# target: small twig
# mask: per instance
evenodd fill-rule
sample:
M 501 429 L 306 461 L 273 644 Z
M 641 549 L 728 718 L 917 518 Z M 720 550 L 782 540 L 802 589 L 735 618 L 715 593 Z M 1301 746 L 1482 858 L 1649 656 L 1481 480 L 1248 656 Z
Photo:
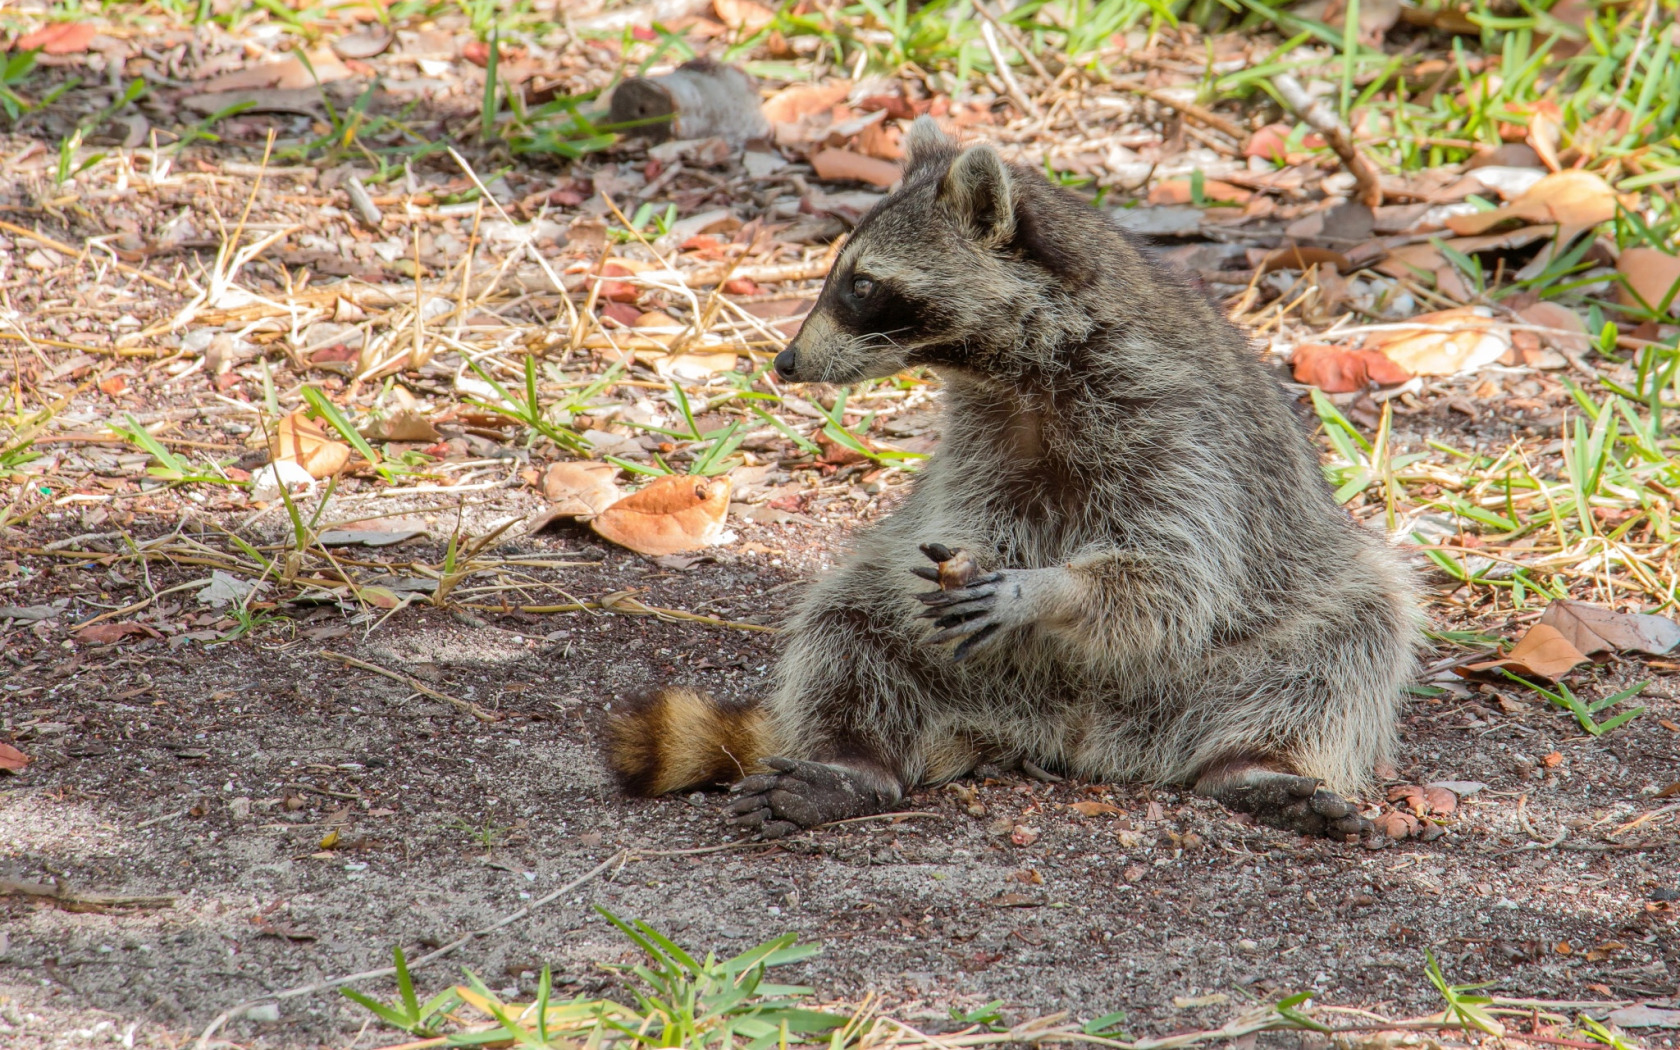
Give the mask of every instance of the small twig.
M 1042 119 L 1041 110 L 1023 90 L 1014 76 L 1009 64 L 1002 52 L 992 21 L 988 18 L 984 18 L 980 27 L 983 41 L 1004 84 L 1011 99 L 1026 117 L 1035 121 Z
M 663 619 L 703 623 L 712 626 L 767 633 L 778 633 L 777 627 L 726 620 L 676 609 L 648 605 L 629 596 L 629 592 L 615 592 L 593 602 L 582 601 L 546 606 L 518 605 L 505 606 L 479 603 L 462 603 L 461 608 L 478 611 L 503 613 L 518 612 L 533 615 L 548 615 L 573 612 L 606 611 L 635 616 L 650 615 Z
M 177 897 L 172 896 L 138 896 L 74 893 L 62 883 L 42 883 L 0 878 L 0 896 L 15 895 L 49 900 L 69 910 L 97 910 L 116 907 L 131 907 L 154 908 L 172 907 Z
M 0 220 L 0 229 L 28 239 L 57 252 L 78 259 L 85 255 L 85 249 L 80 250 L 21 226 Z M 157 288 L 172 292 L 178 291 L 175 285 L 135 268 L 116 261 L 112 265 L 119 271 L 141 279 Z
M 464 701 L 429 687 L 415 678 L 330 650 L 322 650 L 318 655 L 324 658 L 337 661 L 356 668 L 368 671 L 398 682 L 426 696 L 449 704 L 458 710 L 486 723 L 501 721 L 501 716 L 486 710 L 475 703 Z
M 1324 99 L 1313 101 L 1299 81 L 1289 74 L 1281 73 L 1272 78 L 1271 83 L 1280 99 L 1306 123 L 1320 133 L 1356 180 L 1356 195 L 1360 201 L 1373 209 L 1381 205 L 1383 200 L 1378 173 L 1372 162 L 1358 150 L 1351 132 L 1340 120 Z
M 333 791 L 306 784 L 294 782 L 283 782 L 280 786 L 342 800 L 355 801 L 360 801 L 368 796 L 364 795 Z

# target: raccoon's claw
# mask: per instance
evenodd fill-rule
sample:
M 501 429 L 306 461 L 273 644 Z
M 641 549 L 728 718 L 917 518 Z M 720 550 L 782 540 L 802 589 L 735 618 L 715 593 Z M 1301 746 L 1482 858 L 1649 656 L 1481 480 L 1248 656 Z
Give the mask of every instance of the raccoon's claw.
M 916 593 L 915 598 L 935 610 L 921 614 L 923 618 L 930 618 L 941 614 L 937 610 L 945 607 L 983 600 L 994 596 L 997 591 L 996 584 L 1004 578 L 1001 572 L 995 572 L 973 579 L 966 588 L 955 590 L 940 590 Z
M 770 839 L 784 837 L 805 828 L 834 821 L 883 811 L 887 803 L 854 772 L 841 766 L 771 756 L 762 762 L 777 772 L 747 776 L 730 790 L 742 796 L 728 806 L 730 823 L 756 831 L 760 837 Z

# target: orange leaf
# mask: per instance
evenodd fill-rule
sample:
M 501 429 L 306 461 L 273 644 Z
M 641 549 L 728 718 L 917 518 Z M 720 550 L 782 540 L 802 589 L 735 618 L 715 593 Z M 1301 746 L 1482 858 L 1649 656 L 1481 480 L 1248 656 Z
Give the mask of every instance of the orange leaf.
M 1370 384 L 1391 385 L 1406 382 L 1412 376 L 1379 352 L 1320 344 L 1303 344 L 1295 348 L 1291 361 L 1294 378 L 1299 382 L 1308 384 L 1330 393 L 1339 393 L 1365 390 Z
M 551 465 L 541 481 L 544 497 L 556 504 L 555 511 L 563 515 L 577 516 L 598 514 L 622 498 L 622 494 L 614 480 L 619 469 L 607 463 L 586 461 L 562 461 Z
M 806 116 L 830 109 L 846 98 L 853 86 L 847 79 L 821 84 L 796 84 L 783 89 L 765 101 L 760 110 L 771 123 L 794 123 Z
M 1069 804 L 1069 808 L 1074 810 L 1087 817 L 1096 817 L 1102 815 L 1122 815 L 1124 811 L 1117 806 L 1097 801 L 1082 801 Z
M 1650 309 L 1656 310 L 1680 281 L 1680 258 L 1651 248 L 1628 248 L 1622 252 L 1617 268 L 1637 295 L 1637 300 L 1627 287 L 1618 288 L 1620 301 L 1625 305 L 1634 306 L 1641 298 Z M 1670 301 L 1668 311 L 1671 315 L 1680 316 L 1680 293 L 1676 293 Z
M 676 475 L 667 475 L 656 479 L 643 489 L 612 504 L 591 521 L 591 527 L 604 538 L 642 554 L 656 556 L 692 551 L 715 543 L 723 530 L 731 487 L 727 477 L 711 478 Z
M 731 28 L 738 28 L 747 34 L 756 33 L 774 20 L 776 16 L 774 11 L 752 0 L 713 0 L 712 8 L 719 20 Z
M 1481 234 L 1501 225 L 1516 221 L 1524 223 L 1555 223 L 1574 230 L 1590 227 L 1614 218 L 1617 206 L 1616 193 L 1603 178 L 1591 172 L 1569 170 L 1545 176 L 1512 202 L 1493 210 L 1449 217 L 1445 224 L 1455 233 L 1461 235 Z
M 75 633 L 75 640 L 90 644 L 101 645 L 110 644 L 132 635 L 147 635 L 155 637 L 161 637 L 155 630 L 139 623 L 131 622 L 122 623 L 103 623 L 87 627 Z
M 902 173 L 898 165 L 848 150 L 836 149 L 823 149 L 810 159 L 818 178 L 830 180 L 851 180 L 867 182 L 882 187 L 889 187 L 899 181 Z
M 13 46 L 15 51 L 26 51 L 38 49 L 49 55 L 59 55 L 84 52 L 97 32 L 97 27 L 87 23 L 56 23 L 27 34 L 17 39 Z
M 22 752 L 8 744 L 0 743 L 0 770 L 12 773 L 22 773 L 30 762 L 31 758 Z
M 331 438 L 318 422 L 308 418 L 302 409 L 280 420 L 270 451 L 273 458 L 289 460 L 306 470 L 313 478 L 324 478 L 336 473 L 349 461 L 350 447 Z
M 1415 316 L 1410 323 L 1420 326 L 1377 333 L 1370 342 L 1397 366 L 1414 375 L 1452 375 L 1478 368 L 1498 360 L 1512 346 L 1508 327 L 1494 321 L 1486 307 L 1464 307 Z
M 1589 659 L 1555 628 L 1548 624 L 1537 623 L 1522 637 L 1505 657 L 1463 667 L 1461 671 L 1478 672 L 1507 667 L 1514 674 L 1536 676 L 1555 680 Z

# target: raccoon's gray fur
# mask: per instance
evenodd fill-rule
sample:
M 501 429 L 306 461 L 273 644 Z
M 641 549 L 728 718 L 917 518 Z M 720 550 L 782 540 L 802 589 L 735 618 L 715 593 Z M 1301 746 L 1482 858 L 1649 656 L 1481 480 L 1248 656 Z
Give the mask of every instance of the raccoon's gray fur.
M 851 559 L 810 589 L 788 627 L 771 697 L 761 708 L 728 711 L 683 690 L 657 695 L 614 717 L 610 760 L 630 789 L 655 794 L 746 773 L 735 819 L 770 834 L 892 807 L 908 787 L 962 776 L 981 761 L 1021 761 L 1090 778 L 1186 783 L 1279 825 L 1344 836 L 1367 827 L 1341 795 L 1359 789 L 1394 748 L 1397 707 L 1412 667 L 1418 620 L 1409 577 L 1397 556 L 1332 502 L 1312 447 L 1243 335 L 1202 296 L 1150 261 L 1094 208 L 982 145 L 960 151 L 925 117 L 912 128 L 903 183 L 860 223 L 838 257 L 815 308 L 775 366 L 788 380 L 848 383 L 931 364 L 945 384 L 942 443 L 898 511 L 860 537 Z M 987 575 L 955 591 L 929 590 L 920 545 L 966 549 Z

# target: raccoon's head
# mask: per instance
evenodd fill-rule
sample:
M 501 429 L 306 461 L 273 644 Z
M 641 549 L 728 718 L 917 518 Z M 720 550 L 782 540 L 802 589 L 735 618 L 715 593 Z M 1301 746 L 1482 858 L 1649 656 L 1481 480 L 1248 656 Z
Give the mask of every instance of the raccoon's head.
M 775 359 L 776 372 L 786 381 L 846 382 L 889 376 L 911 365 L 929 364 L 981 369 L 993 368 L 997 355 L 1022 344 L 1026 319 L 1054 284 L 1066 282 L 1069 262 L 1043 233 L 1060 225 L 1067 207 L 1097 215 L 1088 206 L 1059 194 L 1034 172 L 1006 164 L 988 145 L 960 149 L 925 116 L 910 128 L 902 183 L 861 220 L 836 259 L 818 299 L 796 336 Z

